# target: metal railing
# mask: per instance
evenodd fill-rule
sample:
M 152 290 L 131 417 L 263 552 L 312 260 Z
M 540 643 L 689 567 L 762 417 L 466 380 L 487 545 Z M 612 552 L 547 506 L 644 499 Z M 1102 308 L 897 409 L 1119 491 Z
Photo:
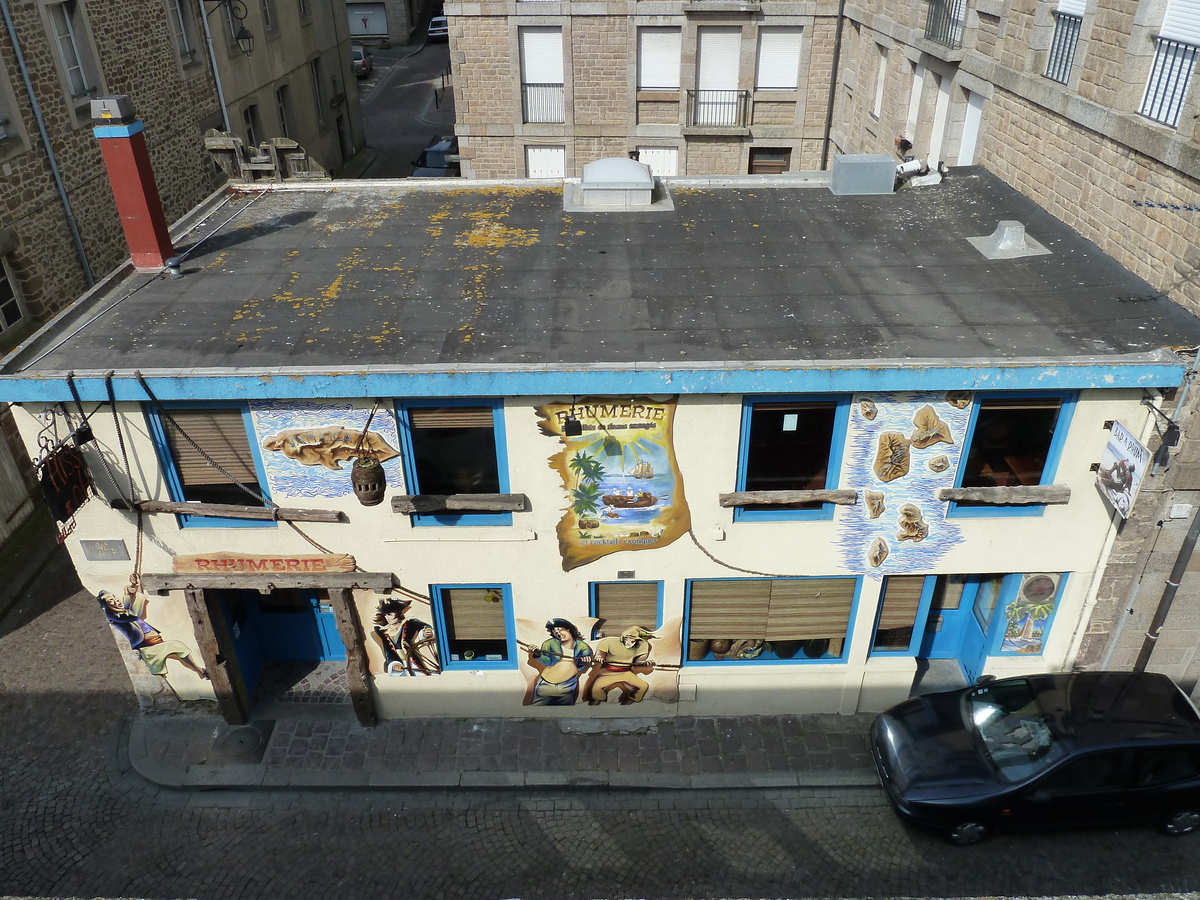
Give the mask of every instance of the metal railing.
M 930 0 L 927 16 L 925 31 L 926 38 L 950 48 L 961 48 L 962 42 L 966 9 L 966 0 Z
M 1055 30 L 1044 76 L 1064 84 L 1069 80 L 1079 38 L 1082 21 L 1082 16 L 1055 10 L 1053 14 L 1055 18 Z
M 1200 50 L 1196 45 L 1156 35 L 1156 52 L 1146 90 L 1139 113 L 1143 116 L 1172 127 L 1177 126 Z
M 733 127 L 745 127 L 749 119 L 749 91 L 741 90 L 688 90 L 687 95 L 687 123 L 692 126 Z
M 531 84 L 527 83 L 522 85 L 524 123 L 565 123 L 564 84 Z

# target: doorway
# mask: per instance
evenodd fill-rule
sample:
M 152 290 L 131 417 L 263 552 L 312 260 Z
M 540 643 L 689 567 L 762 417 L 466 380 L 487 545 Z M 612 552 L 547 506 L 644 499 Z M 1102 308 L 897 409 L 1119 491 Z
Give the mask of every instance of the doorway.
M 957 661 L 967 684 L 973 684 L 978 678 L 986 661 L 991 628 L 1004 576 L 999 574 L 983 575 L 948 575 L 935 577 L 929 610 L 917 655 L 918 660 L 952 659 Z

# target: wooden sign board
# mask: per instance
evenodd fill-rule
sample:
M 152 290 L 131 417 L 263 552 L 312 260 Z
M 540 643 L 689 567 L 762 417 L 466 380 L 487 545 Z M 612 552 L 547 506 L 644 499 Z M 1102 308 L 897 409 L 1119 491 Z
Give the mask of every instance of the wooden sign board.
M 348 573 L 356 571 L 355 558 L 348 554 L 317 555 L 258 556 L 224 552 L 200 555 L 176 556 L 173 561 L 173 571 L 177 573 L 243 574 L 300 573 Z

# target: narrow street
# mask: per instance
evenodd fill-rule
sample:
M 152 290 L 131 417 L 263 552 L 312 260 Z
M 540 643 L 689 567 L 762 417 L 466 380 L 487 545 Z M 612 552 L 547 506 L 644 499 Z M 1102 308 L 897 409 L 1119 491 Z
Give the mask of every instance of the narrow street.
M 186 792 L 164 790 L 141 779 L 122 764 L 123 723 L 137 711 L 110 634 L 93 597 L 81 590 L 61 549 L 36 584 L 0 624 L 0 754 L 0 895 L 198 899 L 378 897 L 437 898 L 744 897 L 936 897 L 1143 894 L 1200 890 L 1196 838 L 1167 838 L 1147 829 L 1004 836 L 961 850 L 900 824 L 876 789 L 703 791 L 458 791 L 426 790 Z
M 374 49 L 374 73 L 361 82 L 362 114 L 368 145 L 375 153 L 375 160 L 361 176 L 368 179 L 401 178 L 411 174 L 420 151 L 429 145 L 431 135 L 452 134 L 454 130 L 453 92 L 449 87 L 449 52 L 447 43 L 430 43 Z

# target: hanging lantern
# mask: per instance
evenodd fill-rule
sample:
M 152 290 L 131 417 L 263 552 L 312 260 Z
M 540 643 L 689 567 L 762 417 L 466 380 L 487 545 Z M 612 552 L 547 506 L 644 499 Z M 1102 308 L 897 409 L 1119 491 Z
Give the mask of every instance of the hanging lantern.
M 382 502 L 386 489 L 386 475 L 382 466 L 374 456 L 363 456 L 355 459 L 352 469 L 351 478 L 354 494 L 361 504 L 365 506 L 375 506 Z

